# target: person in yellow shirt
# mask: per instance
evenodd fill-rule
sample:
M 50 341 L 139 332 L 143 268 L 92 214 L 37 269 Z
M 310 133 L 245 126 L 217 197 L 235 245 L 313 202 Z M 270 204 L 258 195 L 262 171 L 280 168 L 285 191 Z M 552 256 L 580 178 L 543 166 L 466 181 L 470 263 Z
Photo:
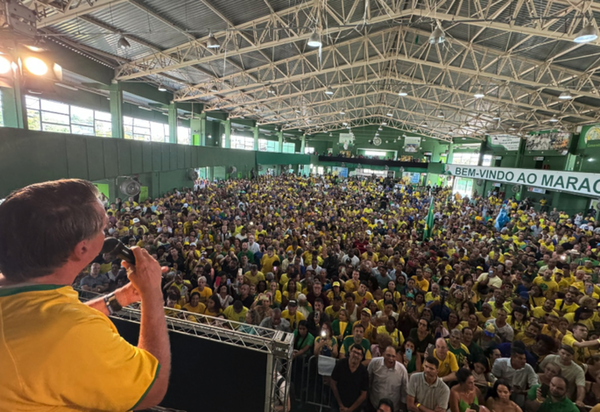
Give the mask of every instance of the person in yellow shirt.
M 581 366 L 586 363 L 589 358 L 591 357 L 590 348 L 597 348 L 600 344 L 600 339 L 596 340 L 588 341 L 585 340 L 588 334 L 588 330 L 586 326 L 581 324 L 575 324 L 573 328 L 572 334 L 566 334 L 563 338 L 562 343 L 566 345 L 570 346 L 574 349 L 575 353 L 574 361 Z
M 265 276 L 262 271 L 258 271 L 258 266 L 254 264 L 250 266 L 250 271 L 246 272 L 243 277 L 245 283 L 257 286 L 258 282 L 263 281 L 265 280 Z
M 371 318 L 372 314 L 370 309 L 364 307 L 361 312 L 360 319 L 355 322 L 353 326 L 353 331 L 357 324 L 363 325 L 364 331 L 364 339 L 368 340 L 371 344 L 375 344 L 374 336 L 374 327 L 371 322 Z
M 325 308 L 325 312 L 329 317 L 331 321 L 332 321 L 339 318 L 339 314 L 341 309 L 342 309 L 342 300 L 341 296 L 337 295 L 331 299 L 332 305 L 329 306 Z
M 532 313 L 533 317 L 537 319 L 543 323 L 546 322 L 546 317 L 550 315 L 556 316 L 558 319 L 558 313 L 554 310 L 555 304 L 554 299 L 547 299 L 541 307 L 537 307 L 533 308 Z
M 192 292 L 190 298 L 190 302 L 185 304 L 183 307 L 183 310 L 194 313 L 198 314 L 202 314 L 204 313 L 206 308 L 205 304 L 201 303 L 200 300 L 201 297 L 199 292 Z
M 415 284 L 417 288 L 426 293 L 429 289 L 429 282 L 428 280 L 424 278 L 422 269 L 421 268 L 417 268 L 415 272 L 415 276 L 411 277 L 415 280 Z
M 345 296 L 345 292 L 341 291 L 341 286 L 339 281 L 334 281 L 332 285 L 332 289 L 327 293 L 327 297 L 329 300 L 331 302 L 335 296 L 339 296 L 343 302 Z
M 192 290 L 190 294 L 197 293 L 198 293 L 200 297 L 200 302 L 205 305 L 206 305 L 207 302 L 209 298 L 213 293 L 212 289 L 207 286 L 206 287 L 207 280 L 205 276 L 201 276 L 198 280 L 198 287 Z
M 286 310 L 282 311 L 281 316 L 284 319 L 288 320 L 290 323 L 290 330 L 294 331 L 297 327 L 299 322 L 306 319 L 302 313 L 297 310 L 297 302 L 294 298 L 288 302 Z
M 553 273 L 551 269 L 546 269 L 543 273 L 541 277 L 539 276 L 534 279 L 533 284 L 539 287 L 542 291 L 547 299 L 553 297 L 558 290 L 558 285 L 552 278 Z
M 433 351 L 433 356 L 439 361 L 438 376 L 445 382 L 451 382 L 456 380 L 456 373 L 459 368 L 456 357 L 453 353 L 449 351 L 445 338 L 438 338 L 435 343 L 435 348 Z
M 355 270 L 352 273 L 352 277 L 350 280 L 346 281 L 344 285 L 344 289 L 346 293 L 353 293 L 357 291 L 358 291 L 360 284 L 359 276 L 360 277 L 359 271 Z
M 354 292 L 355 300 L 355 301 L 359 306 L 364 307 L 365 307 L 368 301 L 374 300 L 373 295 L 368 291 L 366 282 L 362 281 L 360 285 L 358 291 Z
M 269 246 L 267 249 L 267 253 L 262 257 L 261 262 L 261 272 L 266 273 L 273 272 L 273 266 L 280 266 L 279 258 L 274 252 L 273 246 Z
M 575 296 L 573 292 L 567 291 L 564 299 L 556 299 L 555 304 L 555 310 L 560 314 L 558 315 L 563 315 L 567 313 L 575 312 L 579 306 L 575 301 Z
M 386 335 L 390 337 L 392 341 L 392 346 L 398 348 L 402 346 L 405 340 L 403 335 L 401 331 L 396 328 L 396 320 L 394 317 L 390 317 L 386 320 L 385 324 L 378 327 L 374 330 L 374 334 L 373 338 L 376 342 L 379 336 Z

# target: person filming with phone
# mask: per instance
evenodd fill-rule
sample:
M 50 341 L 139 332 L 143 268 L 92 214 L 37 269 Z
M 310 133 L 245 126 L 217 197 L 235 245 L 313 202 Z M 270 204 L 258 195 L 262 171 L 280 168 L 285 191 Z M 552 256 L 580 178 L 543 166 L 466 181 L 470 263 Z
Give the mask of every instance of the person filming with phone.
M 145 409 L 158 405 L 167 391 L 171 360 L 161 289 L 161 267 L 145 250 L 135 246 L 132 250 L 136 265 L 126 264 L 130 283 L 110 294 L 85 303 L 79 301 L 77 292 L 70 286 L 78 275 L 99 255 L 105 240 L 104 230 L 108 220 L 95 186 L 90 182 L 72 179 L 35 184 L 13 192 L 0 206 L 0 323 L 3 335 L 0 339 L 0 409 L 8 411 L 120 411 Z M 134 347 L 122 338 L 108 316 L 124 306 L 142 300 L 141 324 L 138 345 Z

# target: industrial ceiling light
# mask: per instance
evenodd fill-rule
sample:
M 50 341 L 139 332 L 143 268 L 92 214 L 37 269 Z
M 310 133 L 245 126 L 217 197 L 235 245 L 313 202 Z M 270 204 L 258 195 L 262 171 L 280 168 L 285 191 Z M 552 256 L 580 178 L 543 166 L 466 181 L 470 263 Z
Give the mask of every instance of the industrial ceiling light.
M 387 124 L 388 123 L 384 121 L 380 124 L 383 126 L 386 126 Z
M 0 55 L 0 74 L 6 74 L 11 71 L 11 61 L 6 56 L 2 55 Z
M 445 118 L 444 112 L 440 110 L 437 115 L 438 118 Z
M 341 115 L 345 115 L 346 114 L 344 109 L 341 109 L 339 114 Z
M 486 95 L 485 94 L 482 89 L 481 86 L 479 86 L 474 93 L 474 97 L 480 99 L 478 98 L 482 98 Z
M 158 91 L 162 92 L 166 92 L 167 90 L 165 86 L 161 83 L 160 85 L 159 83 L 158 90 Z
M 216 49 L 220 48 L 220 44 L 218 41 L 210 31 L 207 41 L 207 48 L 212 49 Z
M 445 34 L 438 23 L 436 23 L 436 26 L 429 38 L 430 45 L 431 44 L 440 44 L 444 42 L 445 40 Z
M 383 130 L 381 126 L 380 128 L 379 126 L 378 131 L 382 131 Z
M 399 92 L 398 95 L 403 97 L 408 95 L 408 93 L 406 91 L 404 85 Z
M 552 118 L 549 119 L 549 121 L 555 123 L 559 121 L 559 119 L 555 116 L 557 115 L 553 115 Z
M 132 46 L 124 36 L 121 36 L 119 39 L 117 44 L 119 48 L 124 49 L 122 50 L 128 49 Z
M 320 47 L 322 46 L 321 35 L 315 30 L 310 36 L 308 40 L 307 45 L 310 47 Z
M 588 43 L 594 41 L 598 38 L 598 32 L 595 26 L 592 25 L 589 21 L 576 35 L 573 41 L 580 44 L 583 43 Z
M 25 57 L 24 62 L 25 68 L 32 74 L 38 76 L 44 76 L 48 71 L 48 67 L 46 63 L 42 60 L 36 57 L 29 56 L 31 57 Z
M 269 95 L 270 94 L 274 94 L 272 95 L 276 94 L 276 91 L 271 85 L 268 90 Z
M 328 85 L 325 91 L 325 94 L 328 95 L 333 95 L 334 93 L 333 89 L 329 86 Z
M 392 112 L 388 112 L 386 115 L 386 116 L 391 117 L 393 116 L 393 113 Z
M 493 118 L 493 120 L 501 120 L 500 112 L 499 111 L 497 112 L 496 113 Z
M 558 98 L 561 100 L 568 100 L 572 99 L 572 96 L 570 92 L 566 91 L 565 91 L 561 93 Z
M 425 128 L 429 127 L 428 126 L 427 122 L 423 122 L 421 125 L 421 127 Z

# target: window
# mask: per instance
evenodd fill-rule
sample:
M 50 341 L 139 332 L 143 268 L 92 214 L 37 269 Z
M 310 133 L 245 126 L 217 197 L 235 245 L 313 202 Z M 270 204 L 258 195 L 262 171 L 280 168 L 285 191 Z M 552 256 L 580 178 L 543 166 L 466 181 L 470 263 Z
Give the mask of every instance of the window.
M 25 96 L 26 102 L 28 122 L 28 128 L 31 130 L 39 130 L 52 132 L 77 134 L 106 137 L 110 137 L 112 133 L 111 117 L 110 113 L 103 112 L 43 99 L 31 96 Z
M 250 150 L 254 150 L 254 138 L 250 137 L 239 136 L 235 135 L 231 135 L 231 148 L 234 149 Z
M 177 142 L 178 144 L 191 145 L 191 129 L 182 126 L 178 126 L 177 129 Z
M 312 147 L 305 146 L 304 154 L 314 154 L 315 150 L 315 149 L 316 148 Z
M 483 157 L 482 166 L 492 166 L 493 156 L 491 155 L 484 155 Z
M 283 153 L 295 153 L 295 144 L 293 143 L 283 143 Z
M 365 156 L 381 158 L 385 158 L 387 152 L 383 151 L 365 150 L 364 153 Z
M 452 160 L 452 164 L 467 165 L 477 165 L 479 161 L 479 154 L 477 153 L 454 153 L 453 156 Z
M 277 141 L 272 141 L 264 139 L 259 139 L 259 151 L 275 152 L 279 152 L 278 148 L 279 142 Z

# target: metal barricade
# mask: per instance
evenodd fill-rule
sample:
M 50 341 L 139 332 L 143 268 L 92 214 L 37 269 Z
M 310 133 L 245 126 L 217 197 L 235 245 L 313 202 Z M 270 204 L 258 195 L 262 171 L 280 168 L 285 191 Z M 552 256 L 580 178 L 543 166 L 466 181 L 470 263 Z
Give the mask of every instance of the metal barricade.
M 319 410 L 330 409 L 334 398 L 329 384 L 330 377 L 320 375 L 318 367 L 318 357 L 314 356 L 309 358 L 305 356 L 294 360 L 292 370 L 292 380 L 294 387 L 293 399 L 298 406 L 311 405 L 319 408 Z

